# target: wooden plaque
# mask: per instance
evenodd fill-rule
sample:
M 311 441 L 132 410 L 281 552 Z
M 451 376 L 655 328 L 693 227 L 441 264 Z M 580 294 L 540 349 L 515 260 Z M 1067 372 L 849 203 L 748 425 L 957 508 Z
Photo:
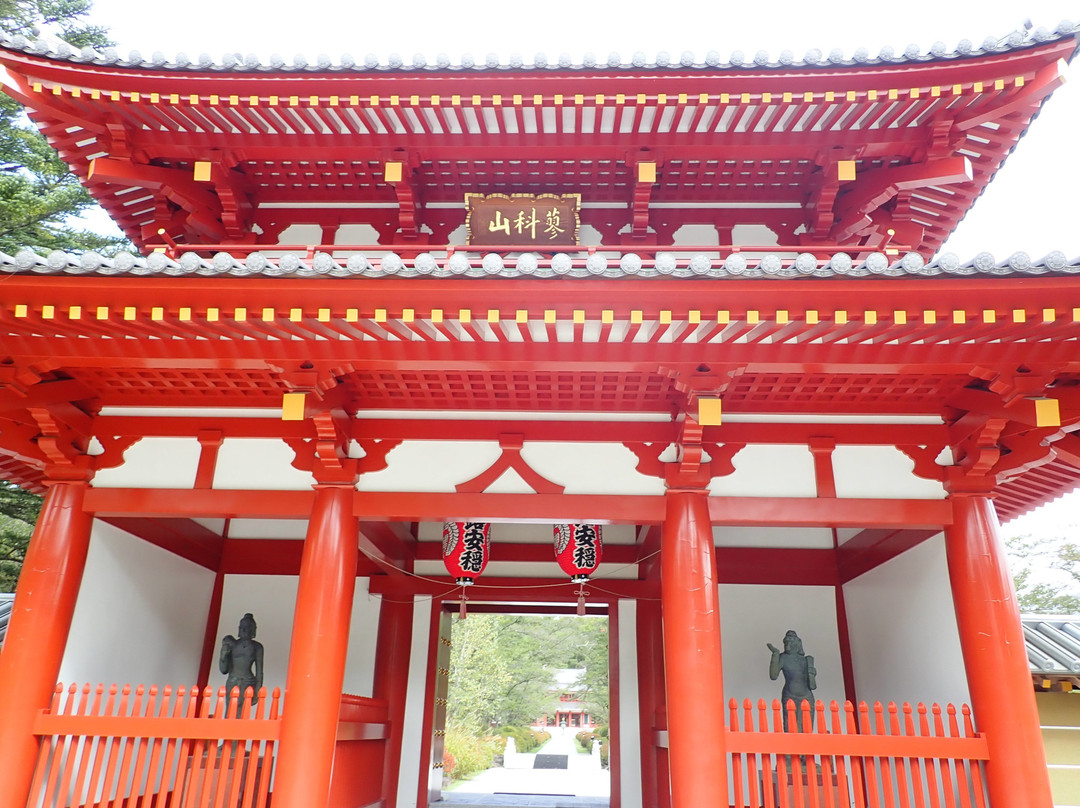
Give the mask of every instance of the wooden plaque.
M 503 195 L 467 194 L 465 198 L 467 213 L 466 221 L 468 245 L 488 247 L 557 247 L 578 245 L 580 218 L 580 194 Z

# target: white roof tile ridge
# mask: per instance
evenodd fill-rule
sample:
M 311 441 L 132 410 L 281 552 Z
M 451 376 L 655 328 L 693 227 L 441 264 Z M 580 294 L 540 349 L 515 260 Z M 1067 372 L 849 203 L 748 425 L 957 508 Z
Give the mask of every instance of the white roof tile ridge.
M 596 253 L 575 261 L 568 253 L 559 253 L 543 263 L 531 252 L 509 259 L 490 251 L 478 259 L 468 257 L 469 250 L 460 248 L 449 257 L 437 258 L 427 251 L 407 260 L 392 251 L 375 258 L 353 251 L 346 258 L 319 251 L 312 256 L 287 250 L 272 260 L 259 250 L 240 258 L 221 251 L 208 258 L 189 250 L 174 258 L 158 251 L 145 256 L 122 252 L 110 258 L 91 251 L 79 254 L 56 250 L 44 256 L 25 248 L 13 256 L 0 252 L 0 274 L 173 276 L 366 277 L 560 277 L 748 279 L 848 278 L 871 277 L 1014 277 L 1080 275 L 1080 255 L 1070 260 L 1062 251 L 1054 251 L 1035 261 L 1026 252 L 1016 252 L 1000 262 L 986 251 L 964 263 L 952 253 L 942 253 L 928 262 L 914 251 L 897 257 L 874 251 L 858 263 L 843 251 L 821 261 L 811 254 L 771 253 L 753 257 L 734 251 L 721 259 L 708 251 L 693 255 L 659 252 L 651 263 L 632 252 L 620 252 L 618 259 Z M 279 253 L 271 244 L 264 249 Z
M 431 64 L 423 54 L 416 53 L 407 61 L 395 53 L 384 63 L 370 53 L 362 61 L 347 53 L 335 60 L 323 53 L 311 60 L 304 54 L 297 54 L 290 63 L 276 54 L 264 63 L 254 54 L 226 53 L 218 61 L 205 52 L 194 59 L 181 52 L 171 60 L 158 50 L 147 59 L 139 50 L 132 50 L 125 57 L 114 48 L 77 48 L 52 34 L 42 33 L 35 37 L 8 33 L 0 28 L 0 46 L 48 58 L 106 66 L 146 69 L 223 72 L 366 72 L 569 70 L 593 69 L 628 70 L 748 70 L 924 63 L 1008 52 L 1076 35 L 1080 30 L 1080 24 L 1064 19 L 1054 29 L 1021 27 L 1001 37 L 988 37 L 978 46 L 964 38 L 951 51 L 942 41 L 935 41 L 927 51 L 913 43 L 898 54 L 887 45 L 875 56 L 861 46 L 848 56 L 838 47 L 826 53 L 817 48 L 810 48 L 800 59 L 790 50 L 781 51 L 774 59 L 767 51 L 760 51 L 750 58 L 738 49 L 725 59 L 716 51 L 710 51 L 701 58 L 687 50 L 676 58 L 661 50 L 650 62 L 643 52 L 636 52 L 627 61 L 618 53 L 611 53 L 604 60 L 587 53 L 579 62 L 564 54 L 553 60 L 543 53 L 536 53 L 530 63 L 515 53 L 506 63 L 492 53 L 481 61 L 466 53 L 456 64 L 445 54 L 439 54 Z

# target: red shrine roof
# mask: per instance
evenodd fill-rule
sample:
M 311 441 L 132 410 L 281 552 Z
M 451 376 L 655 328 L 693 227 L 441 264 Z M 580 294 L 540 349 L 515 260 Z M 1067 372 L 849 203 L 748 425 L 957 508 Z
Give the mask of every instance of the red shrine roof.
M 1062 65 L 1077 48 L 1071 24 L 982 44 L 880 55 L 809 52 L 802 61 L 785 52 L 776 63 L 763 55 L 669 59 L 570 63 L 498 64 L 358 65 L 352 60 L 260 64 L 250 59 L 198 60 L 128 57 L 11 38 L 0 49 L 8 91 L 24 103 L 41 130 L 131 239 L 141 246 L 157 242 L 160 228 L 181 244 L 273 242 L 289 224 L 316 224 L 329 235 L 345 224 L 370 224 L 386 244 L 396 234 L 432 233 L 432 243 L 443 243 L 463 221 L 465 192 L 581 193 L 584 223 L 599 229 L 605 242 L 669 243 L 682 224 L 711 224 L 721 232 L 720 244 L 734 243 L 733 226 L 764 224 L 784 243 L 826 255 L 846 247 L 935 253 L 998 169 L 1050 92 L 1062 81 Z M 642 162 L 656 166 L 653 175 L 637 171 Z

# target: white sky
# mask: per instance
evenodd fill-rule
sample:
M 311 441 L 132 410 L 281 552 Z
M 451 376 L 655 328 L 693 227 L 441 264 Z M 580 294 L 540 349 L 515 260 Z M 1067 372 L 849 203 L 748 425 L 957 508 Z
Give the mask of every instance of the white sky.
M 952 0 L 906 0 L 900 4 L 847 0 L 758 0 L 754 2 L 669 0 L 647 3 L 630 0 L 432 1 L 369 2 L 324 0 L 301 4 L 279 0 L 185 0 L 181 3 L 149 3 L 144 0 L 95 0 L 93 19 L 109 28 L 121 54 L 137 48 L 145 57 L 159 50 L 170 58 L 183 51 L 193 58 L 207 52 L 218 62 L 225 53 L 256 54 L 264 61 L 277 52 L 290 63 L 297 53 L 312 61 L 323 52 L 336 61 L 347 52 L 359 61 L 372 52 L 385 64 L 393 53 L 410 63 L 417 52 L 432 62 L 443 52 L 455 63 L 469 53 L 479 62 L 492 52 L 505 64 L 517 53 L 529 64 L 538 52 L 553 60 L 565 52 L 577 63 L 590 51 L 603 60 L 614 50 L 628 62 L 635 51 L 643 51 L 651 62 L 658 52 L 666 51 L 675 59 L 688 50 L 700 60 L 713 49 L 725 59 L 735 49 L 750 57 L 763 48 L 775 58 L 786 48 L 799 58 L 812 47 L 827 53 L 837 47 L 849 55 L 862 46 L 875 55 L 887 44 L 900 53 L 913 42 L 925 53 L 939 39 L 951 50 L 963 38 L 979 46 L 987 36 L 1004 37 L 1029 18 L 1036 27 L 1055 28 L 1062 19 L 1080 20 L 1080 5 L 1064 0 L 956 2 Z M 1076 160 L 1076 139 L 1080 130 L 1080 56 L 1070 69 L 1071 82 L 1057 90 L 1003 169 L 945 247 L 965 260 L 986 249 L 1001 259 L 1020 249 L 1037 258 L 1056 248 L 1072 258 L 1080 255 L 1080 160 Z M 1006 533 L 1060 529 L 1080 516 L 1080 494 L 1074 494 L 1006 529 Z

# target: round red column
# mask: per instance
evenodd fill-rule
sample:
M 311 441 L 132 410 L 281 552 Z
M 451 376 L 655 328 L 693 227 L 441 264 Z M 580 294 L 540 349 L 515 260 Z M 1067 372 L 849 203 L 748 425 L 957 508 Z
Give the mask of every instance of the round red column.
M 706 491 L 669 490 L 666 495 L 666 516 L 662 538 L 661 567 L 661 591 L 667 701 L 669 765 L 673 808 L 697 808 L 704 805 L 728 804 L 726 739 L 724 725 L 720 628 L 714 547 Z
M 383 779 L 383 799 L 385 808 L 396 808 L 398 785 L 412 636 L 413 603 L 392 602 L 384 598 L 380 607 L 373 689 L 373 696 L 387 701 L 389 723 Z
M 991 805 L 1012 808 L 1049 808 L 1053 804 L 1039 721 L 1014 588 L 1007 570 L 995 512 L 988 496 L 952 494 L 953 524 L 945 530 L 947 561 L 967 680 L 977 729 L 986 736 L 989 752 L 986 774 Z
M 32 733 L 34 719 L 39 711 L 49 706 L 62 660 L 87 557 L 92 517 L 83 510 L 84 496 L 88 483 L 84 481 L 64 481 L 51 483 L 31 539 L 18 583 L 16 596 L 3 651 L 0 655 L 0 797 L 0 808 L 25 808 L 30 787 L 38 744 Z
M 348 644 L 358 556 L 358 523 L 352 512 L 353 486 L 341 485 L 318 486 L 304 545 L 292 635 L 273 799 L 276 806 L 325 806 L 329 797 L 336 734 Z

